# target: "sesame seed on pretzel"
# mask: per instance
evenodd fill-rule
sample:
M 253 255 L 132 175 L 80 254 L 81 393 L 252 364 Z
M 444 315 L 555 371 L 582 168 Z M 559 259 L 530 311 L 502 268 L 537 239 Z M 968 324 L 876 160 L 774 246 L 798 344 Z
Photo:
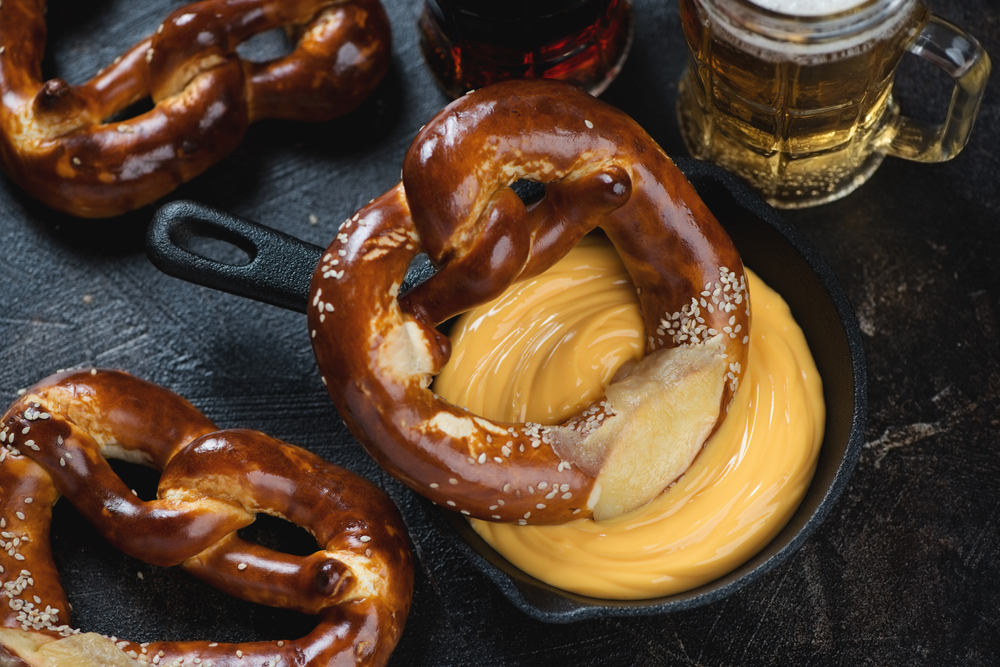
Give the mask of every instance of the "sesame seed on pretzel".
M 696 433 L 657 478 L 643 480 L 644 503 L 681 475 L 723 417 L 745 369 L 751 311 L 742 264 L 736 248 L 689 183 L 654 141 L 627 115 L 566 84 L 545 80 L 499 83 L 472 93 L 450 104 L 419 133 L 405 157 L 401 183 L 346 221 L 313 275 L 309 321 L 317 361 L 329 393 L 348 426 L 378 463 L 424 496 L 469 516 L 492 521 L 550 524 L 588 516 L 610 518 L 636 507 L 611 501 L 610 486 L 632 483 L 607 477 L 612 451 L 649 400 L 628 398 L 626 388 L 660 381 L 652 378 L 672 364 L 684 376 L 710 377 L 708 414 L 697 415 Z M 450 356 L 450 342 L 434 327 L 452 316 L 500 295 L 511 284 L 545 271 L 595 227 L 603 230 L 614 244 L 638 290 L 646 333 L 646 359 L 584 412 L 561 426 L 496 423 L 439 399 L 429 385 Z M 412 258 L 424 251 L 439 270 L 403 296 L 398 292 Z M 527 208 L 509 186 L 520 178 L 547 184 L 543 200 Z
M 334 119 L 357 107 L 372 92 L 388 69 L 390 38 L 389 22 L 378 0 L 250 0 L 234 3 L 223 0 L 204 0 L 176 9 L 154 32 L 84 84 L 73 87 L 61 79 L 41 80 L 46 31 L 44 0 L 6 0 L 0 4 L 0 166 L 22 189 L 53 208 L 81 217 L 109 217 L 129 211 L 153 201 L 196 176 L 234 150 L 253 121 L 269 118 L 317 121 Z M 285 56 L 262 64 L 241 60 L 235 47 L 254 35 L 283 25 L 299 35 L 295 49 Z M 150 111 L 126 120 L 107 120 L 145 97 L 156 105 Z
M 59 373 L 38 383 L 8 409 L 0 426 L 0 580 L 0 659 L 10 655 L 27 665 L 48 664 L 40 657 L 68 638 L 60 650 L 80 650 L 74 665 L 109 665 L 99 652 L 112 650 L 98 637 L 80 644 L 80 632 L 69 623 L 69 607 L 53 562 L 48 539 L 52 506 L 64 495 L 109 542 L 125 553 L 158 566 L 176 565 L 226 593 L 245 600 L 316 615 L 319 623 L 307 636 L 297 639 L 236 644 L 201 641 L 139 643 L 124 640 L 111 644 L 117 657 L 128 656 L 142 664 L 273 665 L 385 664 L 400 637 L 408 613 L 412 589 L 412 558 L 405 529 L 393 503 L 371 483 L 302 449 L 252 430 L 219 430 L 187 401 L 163 388 L 121 372 L 96 370 Z M 240 539 L 235 531 L 252 523 L 261 511 L 308 529 L 321 548 L 307 557 L 283 554 Z M 162 471 L 156 499 L 145 501 L 135 496 L 109 466 L 108 457 L 143 463 Z

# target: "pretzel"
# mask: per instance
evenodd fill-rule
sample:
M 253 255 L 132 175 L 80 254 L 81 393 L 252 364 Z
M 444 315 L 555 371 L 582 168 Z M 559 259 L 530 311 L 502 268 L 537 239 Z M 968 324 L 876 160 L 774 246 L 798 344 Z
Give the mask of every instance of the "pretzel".
M 718 412 L 713 410 L 707 430 L 668 479 L 646 479 L 654 498 L 690 464 L 707 435 L 720 424 L 746 365 L 750 309 L 743 268 L 735 246 L 684 177 L 651 138 L 625 114 L 565 84 L 546 80 L 501 83 L 471 93 L 448 106 L 419 133 L 405 157 L 401 183 L 346 221 L 312 276 L 309 324 L 319 367 L 332 399 L 351 430 L 379 464 L 424 496 L 469 516 L 491 521 L 548 524 L 589 516 L 608 519 L 631 508 L 600 505 L 610 486 L 600 480 L 611 454 L 594 434 L 610 430 L 617 407 L 602 399 L 562 426 L 497 423 L 469 413 L 438 398 L 428 385 L 450 356 L 450 341 L 433 327 L 450 317 L 499 295 L 512 283 L 540 273 L 568 252 L 582 236 L 598 226 L 611 238 L 638 290 L 647 338 L 646 357 L 653 365 L 671 349 L 718 365 Z M 414 255 L 425 251 L 439 271 L 401 297 L 399 287 Z M 548 184 L 544 199 L 528 209 L 508 186 L 520 178 Z
M 250 0 L 234 3 L 223 0 L 205 0 L 177 9 L 156 30 L 83 85 L 71 86 L 61 79 L 41 80 L 41 68 L 46 32 L 44 0 L 5 0 L 0 8 L 0 166 L 22 189 L 55 209 L 81 217 L 109 217 L 133 210 L 153 201 L 206 170 L 234 150 L 253 121 L 270 118 L 312 121 L 333 120 L 358 106 L 379 84 L 389 64 L 390 34 L 388 20 L 378 0 Z M 284 25 L 298 33 L 297 47 L 285 57 L 264 63 L 244 62 L 235 52 L 237 45 L 257 34 Z M 127 120 L 108 120 L 137 101 L 150 97 L 155 104 L 152 110 Z
M 408 613 L 412 589 L 412 558 L 402 520 L 392 502 L 372 484 L 302 449 L 252 430 L 220 430 L 188 402 L 163 388 L 121 372 L 96 370 L 59 373 L 36 384 L 5 413 L 0 434 L 0 537 L 0 578 L 5 599 L 0 606 L 0 663 L 5 651 L 29 665 L 47 664 L 38 656 L 62 641 L 80 641 L 79 631 L 69 625 L 68 604 L 53 562 L 47 538 L 53 504 L 64 494 L 107 540 L 123 552 L 151 564 L 180 567 L 213 586 L 243 600 L 319 615 L 317 627 L 302 639 L 231 644 L 202 641 L 136 643 L 119 640 L 116 653 L 139 661 L 134 664 L 271 665 L 385 664 L 400 637 Z M 235 532 L 253 522 L 258 512 L 276 515 L 310 531 L 321 550 L 304 557 L 282 554 L 242 540 Z M 156 500 L 144 501 L 135 496 L 108 465 L 109 457 L 144 463 L 162 471 Z M 94 655 L 79 655 L 71 665 L 111 664 Z M 91 651 L 107 650 L 107 642 L 95 637 Z

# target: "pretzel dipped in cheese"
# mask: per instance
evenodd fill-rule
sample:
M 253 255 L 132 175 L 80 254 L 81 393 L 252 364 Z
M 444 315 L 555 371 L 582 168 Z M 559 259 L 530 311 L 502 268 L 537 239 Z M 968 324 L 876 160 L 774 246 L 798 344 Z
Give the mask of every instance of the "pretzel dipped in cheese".
M 346 423 L 378 463 L 424 496 L 469 516 L 492 521 L 550 524 L 581 517 L 612 518 L 647 503 L 683 473 L 723 418 L 746 364 L 751 309 L 742 264 L 732 242 L 687 181 L 654 141 L 627 115 L 566 84 L 545 80 L 506 82 L 471 93 L 448 106 L 419 133 L 405 157 L 402 182 L 346 221 L 313 276 L 309 324 L 319 367 L 330 394 Z M 645 358 L 617 376 L 604 397 L 561 426 L 496 423 L 439 399 L 429 385 L 450 355 L 449 339 L 433 328 L 453 315 L 500 295 L 511 284 L 541 273 L 569 251 L 582 236 L 599 227 L 613 243 L 638 289 L 647 340 Z M 439 270 L 404 296 L 398 291 L 412 258 L 425 251 Z M 521 178 L 548 184 L 543 200 L 527 208 L 509 186 Z
M 380 82 L 388 68 L 391 36 L 387 18 L 378 0 L 205 0 L 176 9 L 155 31 L 86 83 L 73 87 L 61 79 L 41 80 L 46 31 L 44 0 L 7 0 L 0 4 L 0 167 L 26 192 L 55 209 L 82 217 L 110 217 L 148 204 L 198 175 L 236 149 L 251 122 L 268 118 L 314 121 L 333 120 L 358 106 Z M 299 35 L 295 49 L 284 57 L 260 64 L 241 60 L 235 47 L 258 33 L 284 26 Z M 127 120 L 107 120 L 144 98 L 152 98 L 154 109 Z
M 220 430 L 188 402 L 163 388 L 122 372 L 92 370 L 61 373 L 39 382 L 9 408 L 0 427 L 0 528 L 4 548 L 0 553 L 0 664 L 84 667 L 118 665 L 299 665 L 317 667 L 335 664 L 385 665 L 403 630 L 412 594 L 412 558 L 406 531 L 394 504 L 373 484 L 302 449 L 250 430 Z M 308 635 L 298 639 L 237 644 L 199 641 L 137 643 L 123 640 L 115 643 L 93 633 L 81 634 L 69 624 L 69 609 L 47 540 L 54 505 L 61 495 L 67 497 L 98 532 L 121 551 L 151 564 L 180 567 L 218 589 L 245 600 L 316 615 L 319 623 Z M 286 555 L 240 539 L 235 531 L 252 523 L 259 512 L 277 516 L 309 530 L 321 548 L 309 556 Z M 162 471 L 156 500 L 137 498 L 108 465 L 107 457 L 147 464 Z

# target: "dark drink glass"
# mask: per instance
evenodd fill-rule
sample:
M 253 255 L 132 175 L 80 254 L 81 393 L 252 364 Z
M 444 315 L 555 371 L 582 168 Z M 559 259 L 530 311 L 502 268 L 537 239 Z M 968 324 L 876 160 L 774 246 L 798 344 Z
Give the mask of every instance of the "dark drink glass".
M 630 0 L 426 0 L 419 23 L 422 49 L 427 62 L 444 90 L 453 98 L 498 81 L 520 78 L 549 78 L 567 81 L 598 96 L 617 75 L 626 57 L 632 38 L 632 9 Z

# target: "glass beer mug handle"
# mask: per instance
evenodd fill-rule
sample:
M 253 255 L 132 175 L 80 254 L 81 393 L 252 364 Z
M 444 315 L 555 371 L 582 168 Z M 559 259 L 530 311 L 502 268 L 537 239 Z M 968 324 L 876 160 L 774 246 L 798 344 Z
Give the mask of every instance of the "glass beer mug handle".
M 977 41 L 959 28 L 933 14 L 909 47 L 909 51 L 939 67 L 951 76 L 955 85 L 945 122 L 941 126 L 905 117 L 899 117 L 895 134 L 885 152 L 890 155 L 921 162 L 944 162 L 954 157 L 966 146 L 988 80 L 991 67 L 989 57 Z

